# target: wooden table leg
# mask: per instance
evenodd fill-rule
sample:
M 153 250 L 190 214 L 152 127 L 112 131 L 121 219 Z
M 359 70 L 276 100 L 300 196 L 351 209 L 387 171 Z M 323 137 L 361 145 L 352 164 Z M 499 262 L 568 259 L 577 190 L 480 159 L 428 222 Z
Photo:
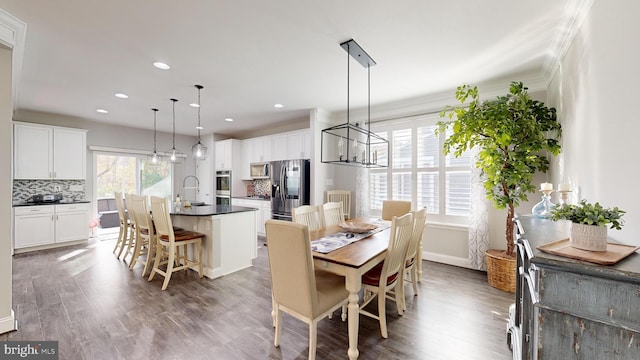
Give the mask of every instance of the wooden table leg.
M 348 331 L 349 339 L 348 358 L 351 360 L 355 360 L 359 357 L 358 344 L 359 318 L 359 293 L 361 286 L 361 274 L 354 269 L 350 269 L 347 273 L 346 278 L 346 288 L 349 292 L 348 313 Z

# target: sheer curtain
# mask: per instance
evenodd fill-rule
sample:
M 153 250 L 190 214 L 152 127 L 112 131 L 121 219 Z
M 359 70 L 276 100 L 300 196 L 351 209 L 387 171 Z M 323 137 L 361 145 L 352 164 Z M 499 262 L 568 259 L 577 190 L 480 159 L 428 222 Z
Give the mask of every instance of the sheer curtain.
M 469 220 L 468 237 L 468 250 L 470 265 L 473 268 L 480 270 L 486 270 L 486 266 L 485 253 L 489 245 L 489 231 L 487 202 L 483 182 L 482 170 L 472 167 L 471 174 L 471 204 Z M 478 156 L 478 150 L 474 148 L 472 151 L 473 164 Z

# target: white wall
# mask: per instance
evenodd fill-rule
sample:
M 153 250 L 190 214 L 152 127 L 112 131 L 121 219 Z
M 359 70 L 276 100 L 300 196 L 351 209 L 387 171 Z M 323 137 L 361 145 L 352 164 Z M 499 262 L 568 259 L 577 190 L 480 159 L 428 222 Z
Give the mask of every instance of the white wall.
M 595 1 L 577 35 L 559 65 L 548 90 L 549 102 L 558 108 L 558 115 L 563 127 L 563 153 L 554 166 L 554 182 L 571 182 L 577 190 L 576 199 L 584 198 L 593 202 L 597 201 L 606 207 L 617 206 L 628 212 L 625 216 L 626 223 L 622 231 L 609 230 L 609 236 L 619 241 L 631 244 L 640 244 L 640 203 L 635 189 L 640 177 L 640 169 L 635 158 L 640 128 L 640 117 L 635 106 L 638 102 L 638 81 L 640 77 L 640 48 L 637 43 L 640 26 L 636 15 L 640 13 L 640 2 L 626 1 Z

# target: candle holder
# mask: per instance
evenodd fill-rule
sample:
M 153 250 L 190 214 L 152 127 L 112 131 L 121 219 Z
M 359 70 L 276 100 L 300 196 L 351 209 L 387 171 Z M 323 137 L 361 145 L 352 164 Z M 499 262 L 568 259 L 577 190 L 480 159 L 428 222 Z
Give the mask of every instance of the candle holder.
M 567 204 L 568 202 L 569 193 L 573 192 L 570 190 L 561 190 L 563 191 L 558 191 L 560 195 L 559 198 L 559 205 Z
M 539 190 L 543 193 L 542 200 L 538 203 L 532 208 L 532 214 L 537 217 L 542 218 L 549 218 L 551 215 L 551 211 L 555 205 L 551 201 L 550 195 L 555 191 L 551 190 Z

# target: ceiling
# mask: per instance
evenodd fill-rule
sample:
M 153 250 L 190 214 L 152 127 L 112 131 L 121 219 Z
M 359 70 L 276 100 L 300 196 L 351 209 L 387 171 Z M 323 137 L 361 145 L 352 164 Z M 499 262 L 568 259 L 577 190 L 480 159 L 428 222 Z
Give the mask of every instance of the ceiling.
M 201 111 L 202 134 L 214 133 L 238 136 L 249 130 L 253 131 L 308 118 L 309 110 L 317 107 L 333 112 L 345 111 L 347 104 L 347 52 L 338 45 L 352 38 L 378 63 L 371 68 L 371 105 L 377 105 L 451 90 L 463 83 L 473 83 L 524 72 L 541 71 L 556 56 L 567 26 L 572 21 L 576 0 L 511 1 L 507 0 L 413 0 L 393 1 L 335 0 L 313 1 L 287 0 L 268 1 L 252 0 L 136 0 L 0 0 L 0 8 L 27 24 L 16 109 L 51 113 L 120 125 L 153 129 L 153 107 L 158 107 L 158 130 L 172 132 L 171 98 L 176 98 L 176 133 L 196 135 L 197 110 L 187 105 L 197 101 L 196 84 L 202 84 Z M 367 70 L 355 61 L 350 60 L 350 109 L 367 106 Z M 152 65 L 157 60 L 171 65 L 171 70 L 159 70 Z M 126 93 L 129 99 L 116 98 L 115 93 Z M 108 115 L 95 112 L 99 108 L 109 110 Z M 285 106 L 280 109 L 273 108 L 277 102 Z

